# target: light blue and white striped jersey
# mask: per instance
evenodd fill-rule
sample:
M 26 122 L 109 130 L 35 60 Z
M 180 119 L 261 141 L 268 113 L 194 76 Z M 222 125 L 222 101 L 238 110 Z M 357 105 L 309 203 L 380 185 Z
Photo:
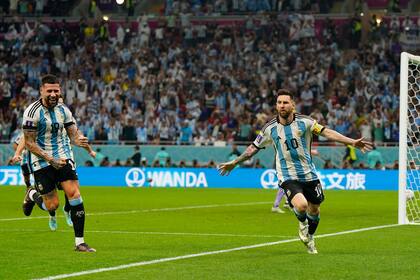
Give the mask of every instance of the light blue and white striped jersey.
M 21 165 L 25 165 L 28 164 L 28 153 L 25 147 L 22 152 L 22 156 Z M 17 145 L 19 145 L 19 143 L 24 136 L 23 132 L 21 133 L 14 139 L 14 143 Z
M 66 128 L 74 124 L 74 119 L 69 109 L 64 104 L 58 103 L 54 108 L 48 108 L 42 105 L 41 100 L 39 100 L 28 106 L 24 113 L 23 120 L 23 129 L 35 131 L 37 132 L 36 141 L 37 145 L 51 156 L 55 158 L 72 159 L 73 161 L 73 154 L 69 138 L 65 129 Z M 36 171 L 50 165 L 46 161 L 29 152 L 29 163 L 33 171 Z
M 319 124 L 310 117 L 298 114 L 294 114 L 294 119 L 289 125 L 282 125 L 279 121 L 278 117 L 274 118 L 265 125 L 252 144 L 259 149 L 264 148 L 273 143 L 276 154 L 276 168 L 279 184 L 288 180 L 309 181 L 318 180 L 315 167 L 312 161 L 311 152 L 312 134 L 318 135 L 323 131 L 324 127 Z

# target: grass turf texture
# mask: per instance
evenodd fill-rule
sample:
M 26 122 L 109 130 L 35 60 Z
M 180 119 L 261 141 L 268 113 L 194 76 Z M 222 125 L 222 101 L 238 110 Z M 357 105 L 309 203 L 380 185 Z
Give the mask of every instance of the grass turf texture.
M 84 187 L 82 193 L 87 214 L 84 239 L 99 252 L 91 254 L 73 252 L 74 241 L 72 228 L 68 227 L 60 210 L 58 214 L 58 232 L 50 232 L 46 215 L 35 206 L 31 219 L 5 220 L 24 217 L 21 208 L 24 192 L 23 187 L 0 187 L 1 202 L 0 207 L 0 279 L 22 279 L 37 278 L 153 260 L 297 238 L 297 221 L 292 213 L 278 214 L 269 212 L 276 191 L 252 189 L 148 189 Z M 71 279 L 305 279 L 419 279 L 419 268 L 420 226 L 399 226 L 317 239 L 318 255 L 308 255 L 306 249 L 299 241 L 258 248 L 192 258 L 79 276 Z M 317 234 L 333 233 L 342 231 L 397 223 L 397 193 L 373 191 L 329 191 L 321 208 L 321 220 Z M 169 209 L 203 205 L 210 206 L 192 209 Z M 62 192 L 59 198 L 64 201 Z M 222 204 L 241 204 L 228 206 Z M 133 210 L 138 212 L 126 213 Z

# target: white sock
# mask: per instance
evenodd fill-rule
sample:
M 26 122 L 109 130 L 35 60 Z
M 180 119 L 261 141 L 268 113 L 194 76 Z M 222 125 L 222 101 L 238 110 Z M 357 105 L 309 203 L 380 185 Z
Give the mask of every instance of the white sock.
M 30 200 L 34 201 L 33 195 L 37 192 L 36 190 L 32 189 L 31 191 L 30 189 L 29 196 Z
M 84 237 L 75 237 L 75 242 L 76 246 L 81 245 L 79 244 L 84 243 Z

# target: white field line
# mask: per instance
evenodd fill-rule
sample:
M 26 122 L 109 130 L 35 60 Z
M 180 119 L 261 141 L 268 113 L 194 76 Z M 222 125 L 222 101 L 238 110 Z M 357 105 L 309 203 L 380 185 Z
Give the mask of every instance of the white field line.
M 164 208 L 145 209 L 133 210 L 123 211 L 105 212 L 87 213 L 87 216 L 94 216 L 113 215 L 128 214 L 145 213 L 152 212 L 177 211 L 181 210 L 200 209 L 210 208 L 225 207 L 246 206 L 255 205 L 266 204 L 270 204 L 273 202 L 249 202 L 245 203 L 238 203 L 220 204 L 200 205 L 184 206 L 180 207 Z M 0 222 L 13 221 L 25 220 L 38 219 L 45 219 L 49 216 L 34 216 L 36 217 L 31 217 L 9 218 L 0 218 Z
M 273 242 L 263 243 L 246 246 L 239 247 L 228 249 L 191 254 L 173 257 L 164 258 L 127 264 L 111 267 L 102 268 L 71 273 L 67 274 L 63 274 L 36 279 L 34 280 L 46 280 L 61 279 L 79 276 L 111 271 L 120 270 L 129 268 L 149 265 L 159 263 L 174 261 L 199 257 L 203 256 L 220 254 L 263 247 L 271 246 L 281 244 L 294 242 L 299 241 L 298 237 L 293 239 L 290 239 L 277 241 Z M 390 225 L 386 225 L 363 228 L 339 232 L 326 234 L 323 234 L 316 236 L 316 239 L 328 237 L 348 234 L 379 229 L 400 226 L 397 224 L 392 224 Z
M 84 233 L 95 233 L 114 234 L 118 234 L 141 235 L 164 235 L 187 236 L 199 236 L 222 237 L 240 237 L 263 238 L 291 238 L 295 236 L 275 235 L 259 235 L 245 234 L 223 233 L 205 233 L 183 232 L 160 232 L 138 231 L 112 231 L 106 230 L 108 231 L 96 230 L 88 230 Z M 0 229 L 0 233 L 5 232 L 9 232 L 26 233 L 30 232 L 35 233 L 39 232 L 43 233 L 51 231 L 47 229 L 43 230 L 29 229 Z M 67 233 L 68 232 L 73 232 L 73 230 L 58 230 L 57 232 Z

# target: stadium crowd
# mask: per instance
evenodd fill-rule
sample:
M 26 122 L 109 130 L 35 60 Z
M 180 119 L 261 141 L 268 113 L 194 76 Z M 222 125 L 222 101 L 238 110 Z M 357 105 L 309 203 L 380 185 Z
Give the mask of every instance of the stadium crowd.
M 265 15 L 258 20 L 249 16 L 244 24 L 226 27 L 210 24 L 192 24 L 182 16 L 178 22 L 172 17 L 160 20 L 157 28 L 152 30 L 147 23 L 147 15 L 139 18 L 139 27 L 136 33 L 128 22 L 118 25 L 115 37 L 110 36 L 106 22 L 93 22 L 82 19 L 79 24 L 53 21 L 50 25 L 39 21 L 32 25 L 19 19 L 12 23 L 0 22 L 0 112 L 0 140 L 9 140 L 18 134 L 23 111 L 27 104 L 38 97 L 39 77 L 45 73 L 54 73 L 61 77 L 65 103 L 74 113 L 81 131 L 92 141 L 107 143 L 127 142 L 165 144 L 225 146 L 234 142 L 250 142 L 273 113 L 274 96 L 278 88 L 288 88 L 297 94 L 297 111 L 309 115 L 345 135 L 362 136 L 377 143 L 396 142 L 398 138 L 398 64 L 401 47 L 393 34 L 405 27 L 382 24 L 372 31 L 370 43 L 355 49 L 343 48 L 337 36 L 336 26 L 330 21 L 326 21 L 319 40 L 310 32 L 303 33 L 297 38 L 289 38 L 289 30 L 295 16 L 286 21 L 274 16 Z M 320 137 L 314 141 L 324 142 L 324 138 Z
M 39 16 L 43 15 L 58 16 L 68 15 L 70 8 L 77 4 L 78 0 L 2 0 L 0 3 L 0 14 L 5 13 L 3 14 L 10 15 L 14 15 L 18 14 L 24 16 Z
M 242 1 L 236 0 L 180 0 L 182 1 L 174 0 L 165 0 L 165 14 L 168 15 L 186 13 L 191 13 L 195 15 L 229 14 L 264 12 L 280 12 L 289 11 L 293 12 L 300 11 L 309 11 L 317 13 L 328 13 L 329 9 L 332 7 L 334 0 L 297 0 L 293 1 L 285 0 L 246 0 Z

